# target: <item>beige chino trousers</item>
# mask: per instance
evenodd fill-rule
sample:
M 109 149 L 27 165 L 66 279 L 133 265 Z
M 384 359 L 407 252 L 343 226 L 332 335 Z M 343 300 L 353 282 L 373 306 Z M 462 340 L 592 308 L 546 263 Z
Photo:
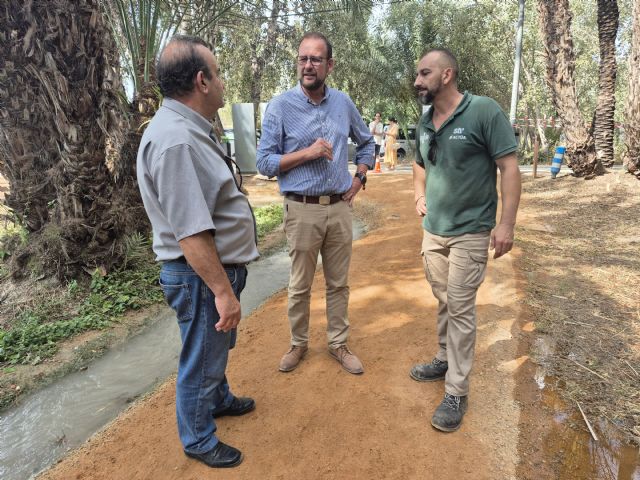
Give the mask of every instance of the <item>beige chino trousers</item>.
M 476 293 L 485 276 L 490 238 L 490 231 L 468 234 L 452 237 L 443 237 L 424 231 L 422 250 L 423 263 L 426 277 L 438 302 L 437 329 L 439 348 L 436 358 L 449 363 L 445 379 L 445 392 L 457 396 L 467 396 L 469 391 L 469 377 L 472 367 L 475 347 L 476 331 Z
M 291 331 L 291 345 L 306 346 L 309 338 L 310 294 L 319 252 L 322 257 L 322 264 L 326 285 L 327 338 L 329 346 L 333 348 L 346 344 L 349 330 L 348 311 L 349 292 L 348 275 L 352 250 L 352 210 L 346 201 L 339 201 L 331 205 L 310 204 L 298 202 L 284 198 L 284 228 L 288 242 L 291 265 L 288 293 L 288 315 Z

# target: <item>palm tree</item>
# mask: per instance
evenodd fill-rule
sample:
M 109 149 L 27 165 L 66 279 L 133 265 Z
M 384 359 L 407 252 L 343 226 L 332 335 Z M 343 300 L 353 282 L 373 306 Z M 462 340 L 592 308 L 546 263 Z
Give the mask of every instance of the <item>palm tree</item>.
M 599 74 L 599 87 L 594 122 L 594 131 L 596 155 L 605 167 L 611 167 L 614 162 L 614 125 L 616 74 L 617 70 L 615 41 L 618 29 L 619 14 L 617 0 L 597 0 L 597 18 L 599 38 L 600 57 Z
M 108 268 L 119 259 L 118 242 L 128 232 L 145 227 L 136 185 L 118 163 L 121 135 L 121 89 L 117 51 L 111 31 L 106 25 L 97 0 L 73 0 L 52 2 L 45 0 L 6 0 L 0 11 L 0 116 L 2 124 L 0 139 L 0 172 L 10 181 L 10 192 L 5 201 L 31 234 L 27 249 L 14 257 L 14 275 L 25 273 L 25 267 L 43 274 L 55 274 L 59 277 L 73 277 L 83 268 L 101 266 Z
M 552 103 L 563 123 L 564 131 L 567 141 L 567 151 L 568 163 L 575 175 L 589 177 L 605 173 L 601 162 L 596 156 L 592 128 L 588 128 L 579 108 L 576 91 L 575 74 L 575 56 L 571 31 L 571 22 L 572 18 L 569 6 L 569 0 L 538 0 L 539 22 L 545 50 L 546 70 L 546 80 L 552 95 Z
M 640 180 L 640 68 L 637 67 L 640 65 L 640 0 L 634 0 L 633 7 L 632 48 L 628 59 L 630 76 L 629 79 L 629 88 L 626 107 L 625 126 L 624 124 L 626 150 L 624 158 L 624 162 L 628 171 L 634 174 Z

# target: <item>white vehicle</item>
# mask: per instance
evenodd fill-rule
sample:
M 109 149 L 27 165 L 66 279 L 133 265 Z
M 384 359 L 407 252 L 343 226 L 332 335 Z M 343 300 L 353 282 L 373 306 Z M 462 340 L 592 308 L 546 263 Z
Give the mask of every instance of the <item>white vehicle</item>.
M 406 136 L 405 134 L 405 130 L 401 128 L 399 131 L 397 142 L 400 146 L 397 151 L 399 161 L 403 161 L 407 154 L 415 152 L 416 125 L 409 125 L 406 129 Z

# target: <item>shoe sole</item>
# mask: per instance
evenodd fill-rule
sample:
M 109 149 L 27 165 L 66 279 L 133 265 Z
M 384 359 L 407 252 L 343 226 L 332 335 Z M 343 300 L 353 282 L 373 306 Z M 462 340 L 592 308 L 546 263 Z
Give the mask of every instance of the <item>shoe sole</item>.
M 237 461 L 231 464 L 219 465 L 211 465 L 206 463 L 200 459 L 191 455 L 187 453 L 186 454 L 187 456 L 197 461 L 198 461 L 211 468 L 230 468 L 235 467 L 242 463 L 244 456 L 242 453 Z
M 282 372 L 290 372 L 296 369 L 298 365 L 295 366 L 287 369 L 280 367 L 279 366 L 279 371 Z
M 436 424 L 432 421 L 431 424 L 434 428 L 440 431 L 448 433 L 456 431 L 460 428 L 461 424 L 454 428 L 451 428 L 440 426 Z
M 214 414 L 213 416 L 214 418 L 218 418 L 226 416 L 241 416 L 251 412 L 251 411 L 255 410 L 256 406 L 255 401 L 250 407 L 244 410 L 232 413 L 228 413 L 222 412 L 218 414 Z
M 420 377 L 414 376 L 413 372 L 410 372 L 410 377 L 414 380 L 420 382 L 432 382 L 437 381 L 444 380 L 446 376 L 446 373 L 439 377 L 427 378 Z

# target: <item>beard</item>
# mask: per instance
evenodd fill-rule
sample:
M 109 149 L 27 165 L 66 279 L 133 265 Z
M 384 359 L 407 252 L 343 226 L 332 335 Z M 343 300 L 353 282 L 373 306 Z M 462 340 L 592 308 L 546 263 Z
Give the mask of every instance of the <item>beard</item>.
M 431 105 L 435 97 L 433 93 L 427 90 L 423 90 L 418 92 L 418 98 L 419 102 L 423 105 Z
M 436 95 L 440 92 L 442 85 L 441 81 L 438 81 L 437 85 L 430 89 L 426 88 L 418 90 L 418 98 L 421 104 L 428 105 L 432 104 L 434 100 Z
M 320 79 L 315 72 L 302 72 L 300 76 L 299 80 L 301 84 L 306 90 L 311 91 L 316 91 L 321 88 L 324 84 L 324 79 Z M 305 79 L 306 74 L 315 74 L 315 78 L 310 81 Z

